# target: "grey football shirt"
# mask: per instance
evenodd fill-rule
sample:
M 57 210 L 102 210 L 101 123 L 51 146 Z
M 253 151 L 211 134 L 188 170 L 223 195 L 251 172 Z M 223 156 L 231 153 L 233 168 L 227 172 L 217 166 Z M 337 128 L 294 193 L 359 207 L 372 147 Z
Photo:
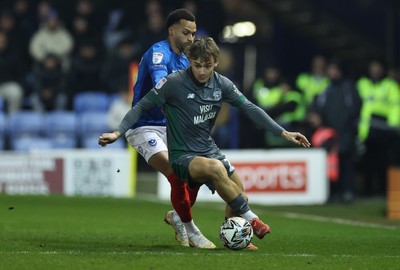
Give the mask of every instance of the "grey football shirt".
M 274 121 L 261 109 L 249 101 L 236 87 L 232 81 L 216 72 L 214 72 L 210 79 L 206 84 L 202 85 L 197 84 L 191 73 L 191 69 L 189 68 L 171 74 L 160 80 L 156 86 L 129 111 L 119 126 L 118 131 L 123 134 L 137 121 L 142 113 L 155 106 L 162 107 L 167 119 L 167 136 L 170 161 L 177 159 L 184 154 L 209 155 L 217 152 L 218 148 L 210 134 L 223 101 L 241 109 L 255 124 L 264 128 L 277 135 L 281 135 L 284 129 Z

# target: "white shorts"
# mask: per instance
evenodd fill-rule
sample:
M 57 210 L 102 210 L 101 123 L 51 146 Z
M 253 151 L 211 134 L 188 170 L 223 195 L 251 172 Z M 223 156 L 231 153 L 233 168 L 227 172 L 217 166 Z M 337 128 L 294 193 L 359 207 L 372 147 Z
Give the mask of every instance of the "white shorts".
M 130 129 L 126 132 L 125 136 L 128 143 L 142 155 L 147 162 L 154 155 L 160 152 L 164 151 L 168 151 L 167 147 L 167 143 L 166 126 L 143 126 L 134 129 Z

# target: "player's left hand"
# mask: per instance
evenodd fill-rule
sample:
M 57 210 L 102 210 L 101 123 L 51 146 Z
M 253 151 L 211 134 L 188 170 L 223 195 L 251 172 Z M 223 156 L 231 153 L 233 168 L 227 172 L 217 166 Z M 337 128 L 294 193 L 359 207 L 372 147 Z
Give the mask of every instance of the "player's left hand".
M 284 131 L 281 136 L 287 140 L 292 142 L 298 145 L 305 147 L 310 147 L 311 145 L 307 138 L 302 134 L 298 132 L 292 132 Z

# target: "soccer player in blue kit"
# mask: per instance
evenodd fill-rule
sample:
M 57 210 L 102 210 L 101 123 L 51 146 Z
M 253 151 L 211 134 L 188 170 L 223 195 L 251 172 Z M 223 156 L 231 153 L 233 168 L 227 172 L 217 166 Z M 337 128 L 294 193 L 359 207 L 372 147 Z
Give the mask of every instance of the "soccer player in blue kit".
M 305 136 L 298 132 L 288 132 L 278 124 L 263 110 L 249 101 L 236 87 L 229 79 L 214 71 L 218 63 L 219 49 L 212 38 L 201 38 L 196 40 L 188 48 L 186 54 L 190 61 L 190 67 L 176 72 L 165 77 L 127 113 L 116 131 L 109 133 L 103 133 L 100 137 L 98 143 L 102 146 L 112 143 L 125 134 L 132 124 L 136 123 L 143 113 L 155 107 L 162 107 L 167 119 L 168 146 L 169 160 L 174 172 L 181 181 L 185 181 L 189 186 L 193 187 L 205 184 L 212 190 L 216 190 L 219 195 L 230 207 L 235 213 L 249 221 L 256 236 L 261 239 L 270 231 L 269 226 L 262 221 L 250 208 L 243 190 L 243 184 L 235 169 L 220 151 L 210 134 L 223 101 L 239 108 L 252 122 L 274 134 L 303 147 L 309 147 L 310 143 Z
M 202 234 L 195 224 L 192 218 L 191 206 L 194 204 L 197 196 L 198 188 L 188 188 L 187 184 L 178 180 L 171 167 L 168 161 L 166 130 L 166 120 L 161 108 L 155 108 L 142 115 L 142 116 L 136 124 L 132 125 L 126 133 L 127 142 L 139 152 L 150 166 L 164 175 L 170 183 L 171 187 L 171 201 L 175 211 L 168 211 L 165 216 L 165 221 L 175 229 L 175 237 L 180 245 L 202 248 L 215 248 L 215 245 Z M 171 73 L 189 67 L 189 62 L 183 52 L 184 48 L 193 42 L 196 31 L 196 27 L 195 16 L 186 9 L 178 9 L 171 12 L 168 16 L 166 21 L 166 25 L 168 32 L 168 38 L 152 45 L 144 54 L 139 64 L 139 68 L 137 80 L 134 87 L 134 94 L 132 106 L 136 104 L 164 77 Z

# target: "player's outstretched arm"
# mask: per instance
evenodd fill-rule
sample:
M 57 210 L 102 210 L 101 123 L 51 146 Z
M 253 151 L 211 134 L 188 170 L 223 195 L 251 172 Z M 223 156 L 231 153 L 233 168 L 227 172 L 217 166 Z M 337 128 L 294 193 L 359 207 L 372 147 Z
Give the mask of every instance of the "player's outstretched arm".
M 104 133 L 99 137 L 98 144 L 104 147 L 105 146 L 114 142 L 120 137 L 128 131 L 131 127 L 133 125 L 137 122 L 142 114 L 155 106 L 155 104 L 150 97 L 150 95 L 153 95 L 152 92 L 149 92 L 133 107 L 127 112 L 119 126 L 117 130 L 111 133 Z
M 104 133 L 99 137 L 98 144 L 102 146 L 103 147 L 107 146 L 107 145 L 112 143 L 116 141 L 121 135 L 119 131 L 115 131 L 111 133 Z
M 289 141 L 301 146 L 306 147 L 310 147 L 311 145 L 307 138 L 302 134 L 298 132 L 293 132 L 283 131 L 281 135 L 281 137 L 282 137 Z

